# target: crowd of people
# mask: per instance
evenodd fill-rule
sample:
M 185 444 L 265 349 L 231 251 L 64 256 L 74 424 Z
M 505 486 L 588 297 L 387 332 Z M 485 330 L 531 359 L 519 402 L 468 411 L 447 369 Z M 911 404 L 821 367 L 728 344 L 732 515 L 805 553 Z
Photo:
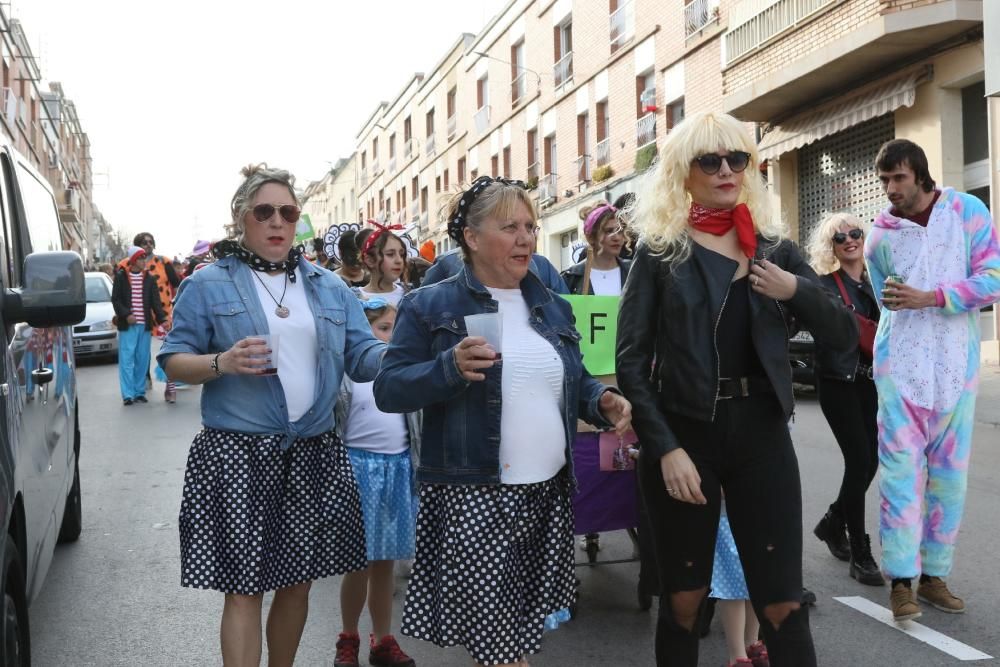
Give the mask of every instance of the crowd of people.
M 178 383 L 201 386 L 202 427 L 189 452 L 180 517 L 182 585 L 224 592 L 220 648 L 226 665 L 259 665 L 265 644 L 270 665 L 292 665 L 307 615 L 310 584 L 340 574 L 343 627 L 331 649 L 336 667 L 357 667 L 362 653 L 361 616 L 369 608 L 369 664 L 413 666 L 393 634 L 394 563 L 413 563 L 399 629 L 403 636 L 465 649 L 477 665 L 522 665 L 542 647 L 542 636 L 575 603 L 573 442 L 579 420 L 638 438 L 637 478 L 654 552 L 660 602 L 654 642 L 657 665 L 695 666 L 707 601 L 717 599 L 731 665 L 808 667 L 816 663 L 802 576 L 802 486 L 789 426 L 795 407 L 787 339 L 802 329 L 815 338 L 819 403 L 845 459 L 841 489 L 813 531 L 860 584 L 890 587 L 890 606 L 897 622 L 919 617 L 921 601 L 948 613 L 964 612 L 964 602 L 947 587 L 965 495 L 979 359 L 978 309 L 1000 300 L 1000 247 L 989 211 L 977 198 L 935 184 L 920 146 L 903 139 L 891 141 L 873 159 L 890 203 L 871 225 L 848 211 L 831 214 L 815 227 L 803 253 L 770 207 L 755 142 L 742 123 L 723 113 L 692 114 L 670 132 L 642 191 L 580 209 L 584 240 L 578 261 L 560 274 L 536 248 L 539 223 L 524 183 L 483 175 L 453 196 L 442 216 L 458 250 L 435 257 L 396 227 L 375 222 L 340 234 L 334 246 L 295 247 L 295 225 L 301 212 L 291 173 L 261 164 L 247 167 L 232 201 L 228 239 L 198 243 L 184 264 L 158 257 L 152 235 L 144 232 L 112 271 L 123 403 L 145 403 L 151 336 L 165 336 L 155 368 L 171 403 Z M 601 384 L 585 368 L 571 306 L 562 294 L 619 297 L 615 384 Z M 865 522 L 866 494 L 879 474 L 881 566 Z M 473 335 L 471 320 L 492 317 L 497 336 Z M 262 632 L 263 595 L 275 594 Z

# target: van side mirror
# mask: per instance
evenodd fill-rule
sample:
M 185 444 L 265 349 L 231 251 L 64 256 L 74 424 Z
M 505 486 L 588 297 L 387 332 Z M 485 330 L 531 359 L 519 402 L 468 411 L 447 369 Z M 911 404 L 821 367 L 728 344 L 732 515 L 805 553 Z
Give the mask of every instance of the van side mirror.
M 86 297 L 84 273 L 81 258 L 77 253 L 68 251 L 32 253 L 25 258 L 23 272 L 23 287 L 18 289 L 4 289 L 2 299 L 2 312 L 6 325 L 24 322 L 33 327 L 69 326 L 80 322 L 86 317 Z

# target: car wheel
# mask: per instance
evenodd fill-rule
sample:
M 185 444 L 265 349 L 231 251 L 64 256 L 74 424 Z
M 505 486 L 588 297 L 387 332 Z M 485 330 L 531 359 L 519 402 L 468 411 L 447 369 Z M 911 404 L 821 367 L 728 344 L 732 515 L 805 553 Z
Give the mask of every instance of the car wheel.
M 30 638 L 24 576 L 17 548 L 9 534 L 5 542 L 3 572 L 4 584 L 2 635 L 3 664 L 8 667 L 29 667 L 31 662 L 30 657 Z

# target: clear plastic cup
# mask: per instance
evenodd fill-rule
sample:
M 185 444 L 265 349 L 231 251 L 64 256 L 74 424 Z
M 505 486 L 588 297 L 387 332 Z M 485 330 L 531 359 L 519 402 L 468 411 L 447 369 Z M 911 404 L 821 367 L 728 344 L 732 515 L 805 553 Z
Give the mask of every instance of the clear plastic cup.
M 464 316 L 468 337 L 483 337 L 496 353 L 496 360 L 502 359 L 502 315 L 498 313 L 486 313 Z
M 269 347 L 270 353 L 264 357 L 253 357 L 256 358 L 266 358 L 267 364 L 260 367 L 262 369 L 260 374 L 265 376 L 277 374 L 278 370 L 279 334 L 257 334 L 247 337 L 247 339 L 256 342 L 262 342 Z

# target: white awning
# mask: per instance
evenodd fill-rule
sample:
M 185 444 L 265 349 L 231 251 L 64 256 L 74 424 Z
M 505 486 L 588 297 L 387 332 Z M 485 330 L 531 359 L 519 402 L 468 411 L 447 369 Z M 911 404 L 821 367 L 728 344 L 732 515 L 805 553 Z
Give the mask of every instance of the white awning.
M 873 118 L 884 115 L 904 106 L 912 106 L 915 100 L 915 91 L 918 84 L 926 80 L 927 71 L 922 69 L 874 86 L 865 88 L 845 99 L 840 99 L 817 110 L 796 116 L 776 126 L 761 139 L 758 149 L 762 159 L 774 159 L 785 153 L 799 148 Z

